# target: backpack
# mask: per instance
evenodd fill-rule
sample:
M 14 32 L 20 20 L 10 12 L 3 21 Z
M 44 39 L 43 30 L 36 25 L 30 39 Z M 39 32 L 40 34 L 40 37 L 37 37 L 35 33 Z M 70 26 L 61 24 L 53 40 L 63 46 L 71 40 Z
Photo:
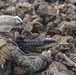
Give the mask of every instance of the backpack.
M 7 61 L 3 58 L 2 54 L 0 53 L 0 75 L 11 75 L 12 71 L 11 71 L 11 62 L 9 62 Z M 6 40 L 0 37 L 0 49 L 5 45 L 7 44 Z M 1 50 L 0 50 L 1 51 Z

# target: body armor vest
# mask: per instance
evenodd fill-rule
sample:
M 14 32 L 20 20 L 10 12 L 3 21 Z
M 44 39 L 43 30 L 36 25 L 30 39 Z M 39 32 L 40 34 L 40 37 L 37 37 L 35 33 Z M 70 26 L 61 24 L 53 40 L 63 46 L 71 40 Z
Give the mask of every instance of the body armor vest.
M 12 66 L 11 63 L 11 62 L 6 61 L 1 54 L 0 52 L 0 74 L 1 75 L 25 75 L 25 71 L 19 67 L 16 67 L 12 69 L 12 67 L 10 66 Z M 11 43 L 17 46 L 18 48 L 18 45 L 14 42 L 6 38 L 0 37 L 0 50 L 1 52 L 1 48 L 3 48 L 6 44 Z M 23 53 L 24 52 L 20 51 L 21 52 Z
M 11 73 L 11 63 L 6 61 L 3 57 L 1 53 L 0 54 L 0 75 L 10 75 Z M 0 38 L 0 50 L 1 52 L 1 48 L 7 44 L 7 40 L 6 40 L 1 37 Z

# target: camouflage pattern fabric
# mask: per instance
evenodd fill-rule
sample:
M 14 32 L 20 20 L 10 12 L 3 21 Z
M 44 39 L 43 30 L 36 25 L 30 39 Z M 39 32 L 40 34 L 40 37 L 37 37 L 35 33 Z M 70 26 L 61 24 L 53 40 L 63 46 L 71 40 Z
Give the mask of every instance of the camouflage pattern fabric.
M 0 17 L 0 32 L 8 32 L 13 28 L 21 28 L 22 26 L 21 27 L 22 19 L 17 16 L 4 15 L 3 15 L 1 16 Z
M 11 42 L 8 43 L 0 49 L 0 52 L 4 59 L 10 61 L 19 66 L 25 69 L 24 70 L 24 71 L 29 72 L 33 73 L 32 72 L 34 73 L 45 68 L 46 68 L 46 67 L 50 62 L 51 64 L 51 54 L 48 52 L 47 51 L 42 53 L 42 54 L 34 59 L 29 59 L 26 55 L 25 57 L 25 53 L 22 52 L 16 45 Z

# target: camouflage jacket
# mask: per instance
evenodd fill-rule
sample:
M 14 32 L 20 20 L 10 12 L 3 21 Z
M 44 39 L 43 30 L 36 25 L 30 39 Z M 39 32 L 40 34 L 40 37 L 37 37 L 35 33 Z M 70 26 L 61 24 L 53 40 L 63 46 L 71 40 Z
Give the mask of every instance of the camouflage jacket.
M 17 45 L 13 42 L 7 39 L 2 37 L 3 38 L 0 38 L 1 45 L 0 48 L 0 61 L 2 61 L 0 64 L 0 65 L 2 69 L 6 66 L 4 66 L 7 61 L 11 62 L 20 67 L 22 67 L 25 72 L 30 73 L 28 72 L 33 73 L 34 73 L 39 71 L 45 68 L 46 68 L 46 67 L 50 62 L 51 64 L 51 54 L 50 53 L 46 51 L 47 52 L 42 52 L 39 57 L 38 55 L 35 59 L 31 59 L 26 56 L 24 52 L 21 51 Z

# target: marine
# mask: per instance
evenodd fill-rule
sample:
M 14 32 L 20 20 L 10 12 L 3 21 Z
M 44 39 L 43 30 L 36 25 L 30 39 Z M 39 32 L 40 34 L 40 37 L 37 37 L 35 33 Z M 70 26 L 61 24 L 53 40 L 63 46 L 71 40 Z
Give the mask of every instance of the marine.
M 1 16 L 0 17 L 0 75 L 12 75 L 12 67 L 9 65 L 13 65 L 13 69 L 15 65 L 16 66 L 20 68 L 20 71 L 15 68 L 15 70 L 18 70 L 14 72 L 13 70 L 13 75 L 24 75 L 28 73 L 28 74 L 31 73 L 29 74 L 35 73 L 46 68 L 52 61 L 51 56 L 51 52 L 49 51 L 44 51 L 38 56 L 34 59 L 28 58 L 24 52 L 20 50 L 20 49 L 16 43 L 14 41 L 19 34 L 18 29 L 20 27 L 22 27 L 22 20 L 17 16 L 3 15 Z M 21 70 L 23 72 L 20 72 Z

